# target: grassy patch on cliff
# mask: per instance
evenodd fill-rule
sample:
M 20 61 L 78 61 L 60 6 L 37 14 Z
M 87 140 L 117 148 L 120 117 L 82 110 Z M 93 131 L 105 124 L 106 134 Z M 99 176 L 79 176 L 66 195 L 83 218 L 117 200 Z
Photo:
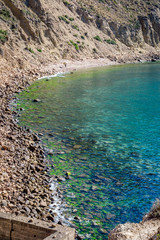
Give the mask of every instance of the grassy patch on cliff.
M 0 29 L 0 41 L 1 43 L 5 43 L 8 39 L 8 32 L 5 30 Z

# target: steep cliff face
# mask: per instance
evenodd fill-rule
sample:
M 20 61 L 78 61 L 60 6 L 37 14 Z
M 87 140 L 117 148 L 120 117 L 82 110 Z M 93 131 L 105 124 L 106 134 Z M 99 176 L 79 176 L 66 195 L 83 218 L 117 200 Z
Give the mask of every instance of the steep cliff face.
M 147 3 L 141 0 L 137 1 L 119 1 L 103 0 L 89 1 L 83 0 L 79 1 L 73 0 L 67 1 L 57 0 L 0 0 L 0 27 L 1 55 L 8 58 L 8 53 L 10 57 L 14 57 L 16 52 L 20 62 L 31 60 L 37 61 L 42 63 L 46 61 L 61 59 L 65 58 L 72 59 L 80 59 L 85 57 L 92 58 L 105 57 L 117 59 L 124 56 L 124 53 L 132 51 L 133 60 L 137 56 L 150 51 L 158 51 L 160 44 L 160 4 L 154 0 Z
M 139 16 L 139 20 L 141 25 L 143 36 L 144 42 L 152 46 L 156 46 L 159 45 L 160 41 L 160 14 L 159 9 L 156 11 L 155 11 L 147 16 Z

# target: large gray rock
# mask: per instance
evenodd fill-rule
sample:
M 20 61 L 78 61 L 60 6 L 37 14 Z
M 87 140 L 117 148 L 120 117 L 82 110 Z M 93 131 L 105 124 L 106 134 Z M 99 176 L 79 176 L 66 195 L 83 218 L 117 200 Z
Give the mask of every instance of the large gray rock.
M 109 235 L 108 240 L 149 240 L 157 233 L 158 229 L 160 226 L 160 219 L 150 219 L 152 220 L 145 221 L 138 223 L 131 223 L 119 224 L 115 229 L 111 231 Z

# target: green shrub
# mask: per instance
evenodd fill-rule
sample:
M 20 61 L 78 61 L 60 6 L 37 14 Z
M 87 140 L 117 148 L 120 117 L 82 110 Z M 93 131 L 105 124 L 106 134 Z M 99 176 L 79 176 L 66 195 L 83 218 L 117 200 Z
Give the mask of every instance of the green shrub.
M 67 15 L 63 16 L 65 17 L 71 21 L 74 21 L 74 18 L 70 17 Z
M 42 49 L 37 49 L 38 52 L 42 52 Z
M 11 18 L 10 12 L 6 9 L 4 8 L 0 10 L 0 16 L 4 16 L 6 18 Z
M 31 48 L 27 48 L 27 50 L 33 54 L 35 53 Z
M 103 40 L 109 44 L 116 45 L 116 44 L 115 40 L 108 39 L 106 40 L 107 39 Z
M 9 12 L 6 8 L 2 8 L 1 10 L 0 8 L 0 19 L 4 20 L 4 21 L 9 23 L 10 24 L 11 24 L 15 21 L 14 17 L 11 16 L 10 11 Z
M 78 32 L 79 30 L 79 29 L 78 25 L 72 25 L 72 28 L 77 30 Z
M 98 35 L 93 38 L 98 41 L 102 41 L 99 35 Z
M 81 36 L 81 39 L 85 39 L 85 37 L 83 36 Z
M 77 41 L 78 44 L 80 44 L 80 41 Z
M 97 52 L 96 48 L 93 48 L 93 53 L 97 53 Z
M 58 20 L 61 20 L 68 24 L 71 23 L 68 21 L 74 21 L 74 18 L 69 17 L 68 15 L 63 15 L 65 16 L 61 16 L 57 17 L 60 19 Z
M 77 51 L 79 50 L 79 47 L 77 43 L 75 43 L 71 40 L 70 39 L 70 43 L 74 46 Z
M 69 17 L 69 19 L 70 21 L 74 21 L 74 18 Z
M 67 25 L 68 24 L 70 23 L 65 16 L 60 16 L 58 17 L 60 21 L 64 21 Z
M 160 234 L 158 232 L 157 237 L 158 237 L 157 240 L 160 240 Z
M 63 2 L 65 6 L 69 6 L 71 4 L 67 1 L 63 1 Z
M 0 41 L 1 43 L 5 43 L 8 39 L 8 32 L 5 30 L 0 29 Z

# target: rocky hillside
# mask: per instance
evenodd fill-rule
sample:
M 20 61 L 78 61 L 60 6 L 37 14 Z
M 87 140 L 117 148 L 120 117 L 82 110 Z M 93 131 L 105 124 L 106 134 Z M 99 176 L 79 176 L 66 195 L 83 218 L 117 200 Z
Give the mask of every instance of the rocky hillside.
M 1 57 L 5 58 L 9 62 L 16 64 L 23 69 L 29 63 L 37 65 L 37 63 L 45 64 L 48 62 L 61 59 L 103 58 L 103 57 L 118 61 L 134 60 L 141 59 L 142 55 L 153 53 L 159 55 L 160 39 L 160 2 L 155 0 L 146 1 L 140 0 L 133 1 L 129 0 L 56 0 L 0 0 L 0 38 L 1 46 L 0 51 Z

